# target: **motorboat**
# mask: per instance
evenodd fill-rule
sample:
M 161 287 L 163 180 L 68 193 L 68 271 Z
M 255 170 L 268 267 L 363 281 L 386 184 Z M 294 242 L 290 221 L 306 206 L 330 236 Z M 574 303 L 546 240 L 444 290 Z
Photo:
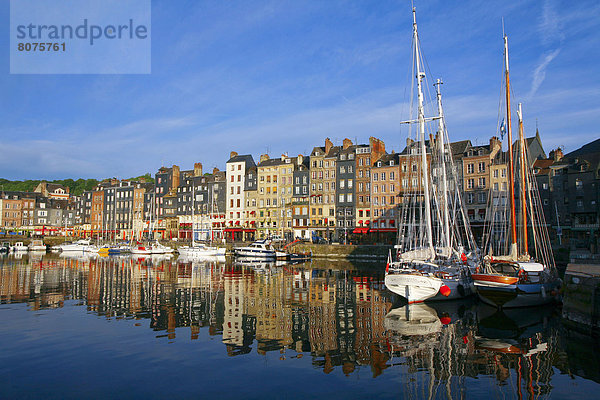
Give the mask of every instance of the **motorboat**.
M 27 246 L 22 242 L 17 242 L 12 246 L 10 251 L 16 253 L 22 252 L 26 252 L 29 250 Z
M 44 244 L 43 240 L 35 239 L 36 240 L 32 240 L 28 246 L 28 250 L 31 251 L 46 251 L 47 249 L 46 245 Z
M 234 253 L 236 257 L 241 257 L 263 259 L 267 260 L 276 259 L 277 256 L 276 251 L 268 240 L 260 240 L 255 242 L 248 246 L 236 248 L 234 249 Z

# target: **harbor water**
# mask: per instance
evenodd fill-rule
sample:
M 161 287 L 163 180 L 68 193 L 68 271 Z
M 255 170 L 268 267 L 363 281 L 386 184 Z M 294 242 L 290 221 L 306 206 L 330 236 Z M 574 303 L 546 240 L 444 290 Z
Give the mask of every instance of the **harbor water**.
M 26 253 L 22 255 L 0 255 L 0 399 L 49 398 L 64 399 L 85 398 L 350 399 L 358 398 L 397 399 L 566 399 L 597 398 L 600 391 L 600 359 L 598 339 L 573 330 L 562 322 L 560 306 L 499 311 L 472 299 L 406 306 L 383 286 L 384 264 L 321 260 L 300 264 L 238 264 L 228 258 L 225 262 L 195 260 L 161 256 L 93 256 Z

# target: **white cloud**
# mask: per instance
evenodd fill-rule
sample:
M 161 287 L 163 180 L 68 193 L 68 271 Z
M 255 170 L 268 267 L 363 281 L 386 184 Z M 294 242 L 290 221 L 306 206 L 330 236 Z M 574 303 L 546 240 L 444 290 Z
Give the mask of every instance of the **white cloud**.
M 551 61 L 559 55 L 561 49 L 557 49 L 547 54 L 543 55 L 541 62 L 539 63 L 534 71 L 533 76 L 531 87 L 529 92 L 527 96 L 526 95 L 527 99 L 532 99 L 535 94 L 544 80 L 546 75 L 546 70 Z

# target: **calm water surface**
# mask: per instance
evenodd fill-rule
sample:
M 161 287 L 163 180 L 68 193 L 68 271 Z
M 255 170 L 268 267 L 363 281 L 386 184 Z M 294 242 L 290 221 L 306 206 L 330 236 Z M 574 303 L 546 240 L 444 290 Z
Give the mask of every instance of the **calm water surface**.
M 563 399 L 600 398 L 600 360 L 598 341 L 563 327 L 559 309 L 549 308 L 498 312 L 473 300 L 404 307 L 383 285 L 383 266 L 375 264 L 355 265 L 345 262 L 318 261 L 299 265 L 243 265 L 151 257 L 64 257 L 52 254 L 24 255 L 20 258 L 0 255 L 0 398 L 239 398 L 338 399 L 365 398 L 435 399 L 490 398 Z

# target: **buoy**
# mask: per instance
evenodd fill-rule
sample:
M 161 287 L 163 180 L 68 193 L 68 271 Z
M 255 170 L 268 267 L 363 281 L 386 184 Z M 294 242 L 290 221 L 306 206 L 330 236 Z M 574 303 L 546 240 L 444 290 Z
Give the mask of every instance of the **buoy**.
M 451 318 L 447 316 L 443 316 L 445 317 L 440 318 L 440 322 L 444 325 L 446 325 L 450 324 L 452 320 L 451 319 Z
M 448 297 L 450 295 L 451 291 L 451 289 L 446 285 L 442 285 L 439 290 L 439 291 L 443 296 Z

